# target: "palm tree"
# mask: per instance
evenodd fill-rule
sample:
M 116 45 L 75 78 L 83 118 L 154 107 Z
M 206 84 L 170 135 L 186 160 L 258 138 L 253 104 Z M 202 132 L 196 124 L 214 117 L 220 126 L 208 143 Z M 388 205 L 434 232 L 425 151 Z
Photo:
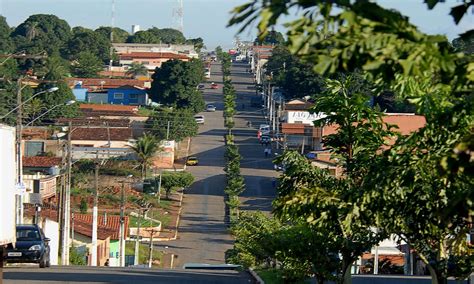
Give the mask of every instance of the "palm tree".
M 135 78 L 140 75 L 148 76 L 148 70 L 145 65 L 141 64 L 143 63 L 133 62 L 128 69 L 126 73 L 127 75 L 131 75 Z
M 130 146 L 137 155 L 141 165 L 141 175 L 142 179 L 146 178 L 146 172 L 147 168 L 151 163 L 153 157 L 160 149 L 159 143 L 155 136 L 146 134 L 137 140 L 133 146 Z
M 37 30 L 38 23 L 36 22 L 31 22 L 27 23 L 27 24 L 25 28 L 26 30 L 26 36 L 28 40 L 29 41 L 30 41 L 36 37 L 38 33 L 38 28 Z

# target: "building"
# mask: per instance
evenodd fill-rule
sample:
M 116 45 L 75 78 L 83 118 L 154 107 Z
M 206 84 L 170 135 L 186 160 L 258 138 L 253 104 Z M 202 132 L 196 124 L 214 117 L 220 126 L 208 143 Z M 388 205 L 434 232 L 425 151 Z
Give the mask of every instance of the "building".
M 178 54 L 182 54 L 186 55 L 190 58 L 198 58 L 199 56 L 194 47 L 194 45 L 189 45 L 183 44 L 185 45 L 175 44 L 154 44 L 132 43 L 112 43 L 113 47 L 117 54 L 121 54 L 137 52 L 153 52 L 155 53 L 166 52 Z
M 26 189 L 26 193 L 30 193 L 39 194 L 39 198 L 44 201 L 49 201 L 55 197 L 57 189 L 57 180 L 60 174 L 60 170 L 62 163 L 62 159 L 57 157 L 37 156 L 30 156 L 28 157 L 23 157 L 22 161 L 23 173 L 23 179 Z
M 107 102 L 110 104 L 133 105 L 139 105 L 143 106 L 148 104 L 148 95 L 146 90 L 141 88 L 129 85 L 125 85 L 117 88 L 112 88 L 108 89 L 107 96 Z
M 131 30 L 132 35 L 139 31 L 140 31 L 140 25 L 132 25 Z
M 97 265 L 103 267 L 108 258 L 110 266 L 119 266 L 119 249 L 120 227 L 120 216 L 104 214 L 98 216 L 98 225 L 97 236 L 98 240 L 97 247 Z M 91 264 L 90 253 L 89 253 L 92 247 L 92 215 L 75 213 L 73 217 L 74 231 L 73 244 L 80 252 L 84 252 L 88 256 L 87 260 L 89 265 Z M 125 240 L 128 236 L 129 226 L 129 219 L 126 215 L 124 218 Z
M 153 71 L 157 68 L 161 67 L 162 63 L 166 62 L 170 60 L 179 60 L 187 62 L 192 58 L 187 55 L 169 52 L 132 52 L 130 53 L 123 53 L 119 54 L 119 61 L 120 65 L 127 66 L 133 65 L 131 63 L 136 63 L 143 64 L 149 71 Z

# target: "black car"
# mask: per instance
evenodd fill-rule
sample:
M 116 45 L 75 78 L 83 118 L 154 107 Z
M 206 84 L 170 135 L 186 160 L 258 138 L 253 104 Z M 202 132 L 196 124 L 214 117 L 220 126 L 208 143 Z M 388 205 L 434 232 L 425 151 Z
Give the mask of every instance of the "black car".
M 6 250 L 5 259 L 6 263 L 38 263 L 40 268 L 49 267 L 50 265 L 50 250 L 49 243 L 50 239 L 45 237 L 44 233 L 38 225 L 32 224 L 25 225 L 16 225 L 16 241 L 15 245 L 9 244 Z

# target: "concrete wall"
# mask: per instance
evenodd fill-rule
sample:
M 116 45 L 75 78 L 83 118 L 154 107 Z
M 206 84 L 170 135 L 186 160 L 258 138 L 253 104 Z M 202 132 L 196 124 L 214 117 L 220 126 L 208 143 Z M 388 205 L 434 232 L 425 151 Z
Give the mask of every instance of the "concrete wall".
M 46 237 L 50 238 L 50 240 L 51 240 L 49 244 L 50 248 L 50 261 L 51 265 L 58 265 L 59 243 L 59 223 L 54 221 L 47 218 L 43 220 L 43 230 L 45 234 Z

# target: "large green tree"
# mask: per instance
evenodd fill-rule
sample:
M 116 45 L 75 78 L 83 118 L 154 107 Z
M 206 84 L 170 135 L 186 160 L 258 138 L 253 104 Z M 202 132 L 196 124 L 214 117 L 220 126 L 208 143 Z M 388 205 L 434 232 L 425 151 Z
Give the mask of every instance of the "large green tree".
M 136 43 L 153 44 L 157 44 L 161 42 L 160 38 L 149 30 L 144 30 L 146 31 L 139 31 L 134 34 L 135 35 L 130 36 L 127 40 L 128 43 Z
M 87 52 L 97 57 L 105 63 L 109 61 L 110 57 L 110 48 L 111 46 L 109 38 L 106 37 L 100 33 L 93 31 L 83 31 L 75 33 L 67 43 L 62 52 L 66 55 L 66 57 L 72 60 L 78 59 L 82 52 Z
M 125 43 L 130 35 L 128 32 L 120 28 L 114 26 L 113 31 L 113 43 Z M 112 29 L 109 27 L 105 27 L 103 26 L 96 29 L 95 32 L 101 35 L 106 38 L 110 39 L 110 34 Z
M 471 104 L 474 76 L 474 63 L 466 58 L 465 54 L 453 52 L 452 46 L 444 36 L 422 34 L 403 15 L 393 10 L 384 9 L 375 3 L 367 1 L 320 1 L 309 3 L 294 1 L 279 2 L 253 1 L 236 9 L 231 24 L 244 21 L 248 24 L 258 18 L 261 38 L 268 33 L 268 28 L 291 9 L 300 8 L 305 11 L 302 17 L 288 23 L 288 42 L 290 51 L 315 64 L 314 70 L 322 75 L 330 75 L 340 71 L 362 70 L 364 76 L 372 81 L 376 91 L 392 89 L 402 98 L 408 98 L 426 118 L 426 127 L 407 140 L 398 139 L 402 145 L 393 149 L 384 167 L 367 167 L 372 170 L 366 176 L 371 177 L 385 174 L 386 169 L 399 169 L 386 181 L 391 185 L 384 194 L 406 196 L 416 192 L 421 198 L 405 199 L 410 210 L 396 210 L 398 214 L 381 214 L 392 205 L 381 195 L 370 195 L 380 191 L 375 185 L 362 188 L 368 192 L 364 196 L 370 203 L 380 205 L 373 211 L 379 213 L 387 219 L 378 219 L 374 227 L 386 221 L 389 232 L 398 234 L 425 255 L 424 260 L 430 271 L 433 283 L 446 283 L 448 275 L 464 276 L 463 269 L 449 270 L 451 263 L 457 268 L 466 267 L 466 242 L 453 240 L 463 239 L 473 213 L 472 196 L 463 189 L 472 184 L 472 176 L 458 174 L 458 165 L 465 165 L 462 155 L 457 155 L 460 148 L 464 154 L 469 149 L 463 141 L 472 136 L 473 124 Z M 460 4 L 455 4 L 451 14 L 457 23 L 474 2 L 467 0 Z M 431 219 L 426 216 L 434 216 L 439 212 L 455 212 L 449 217 L 439 216 Z M 441 1 L 426 1 L 430 9 Z M 438 250 L 425 251 L 438 244 Z M 434 198 L 422 200 L 428 195 Z M 425 206 L 418 206 L 421 201 Z
M 6 21 L 6 17 L 0 16 L 0 53 L 9 53 L 13 51 L 14 47 L 10 37 L 11 30 Z M 0 59 L 0 63 L 2 62 Z
M 204 101 L 202 97 L 202 93 L 195 87 L 204 79 L 204 70 L 202 62 L 200 60 L 194 59 L 192 61 L 186 62 L 178 60 L 173 60 L 163 63 L 160 68 L 156 68 L 155 72 L 152 76 L 153 81 L 150 91 L 151 99 L 156 102 L 170 106 L 189 109 L 196 113 L 202 111 L 204 108 Z
M 25 51 L 29 54 L 35 54 L 43 52 L 47 52 L 49 54 L 53 54 L 61 49 L 70 38 L 72 35 L 71 29 L 67 22 L 54 15 L 37 14 L 29 17 L 14 30 L 11 35 L 18 51 Z
M 149 122 L 152 128 L 151 133 L 161 139 L 174 140 L 179 142 L 188 137 L 192 137 L 197 134 L 198 126 L 191 111 L 187 109 L 177 109 L 171 110 L 167 109 L 156 113 L 150 117 Z
M 98 72 L 102 70 L 103 63 L 96 55 L 88 51 L 84 51 L 77 54 L 77 58 L 72 65 L 73 72 L 74 76 L 87 78 L 89 77 L 94 78 L 92 77 L 97 77 Z

